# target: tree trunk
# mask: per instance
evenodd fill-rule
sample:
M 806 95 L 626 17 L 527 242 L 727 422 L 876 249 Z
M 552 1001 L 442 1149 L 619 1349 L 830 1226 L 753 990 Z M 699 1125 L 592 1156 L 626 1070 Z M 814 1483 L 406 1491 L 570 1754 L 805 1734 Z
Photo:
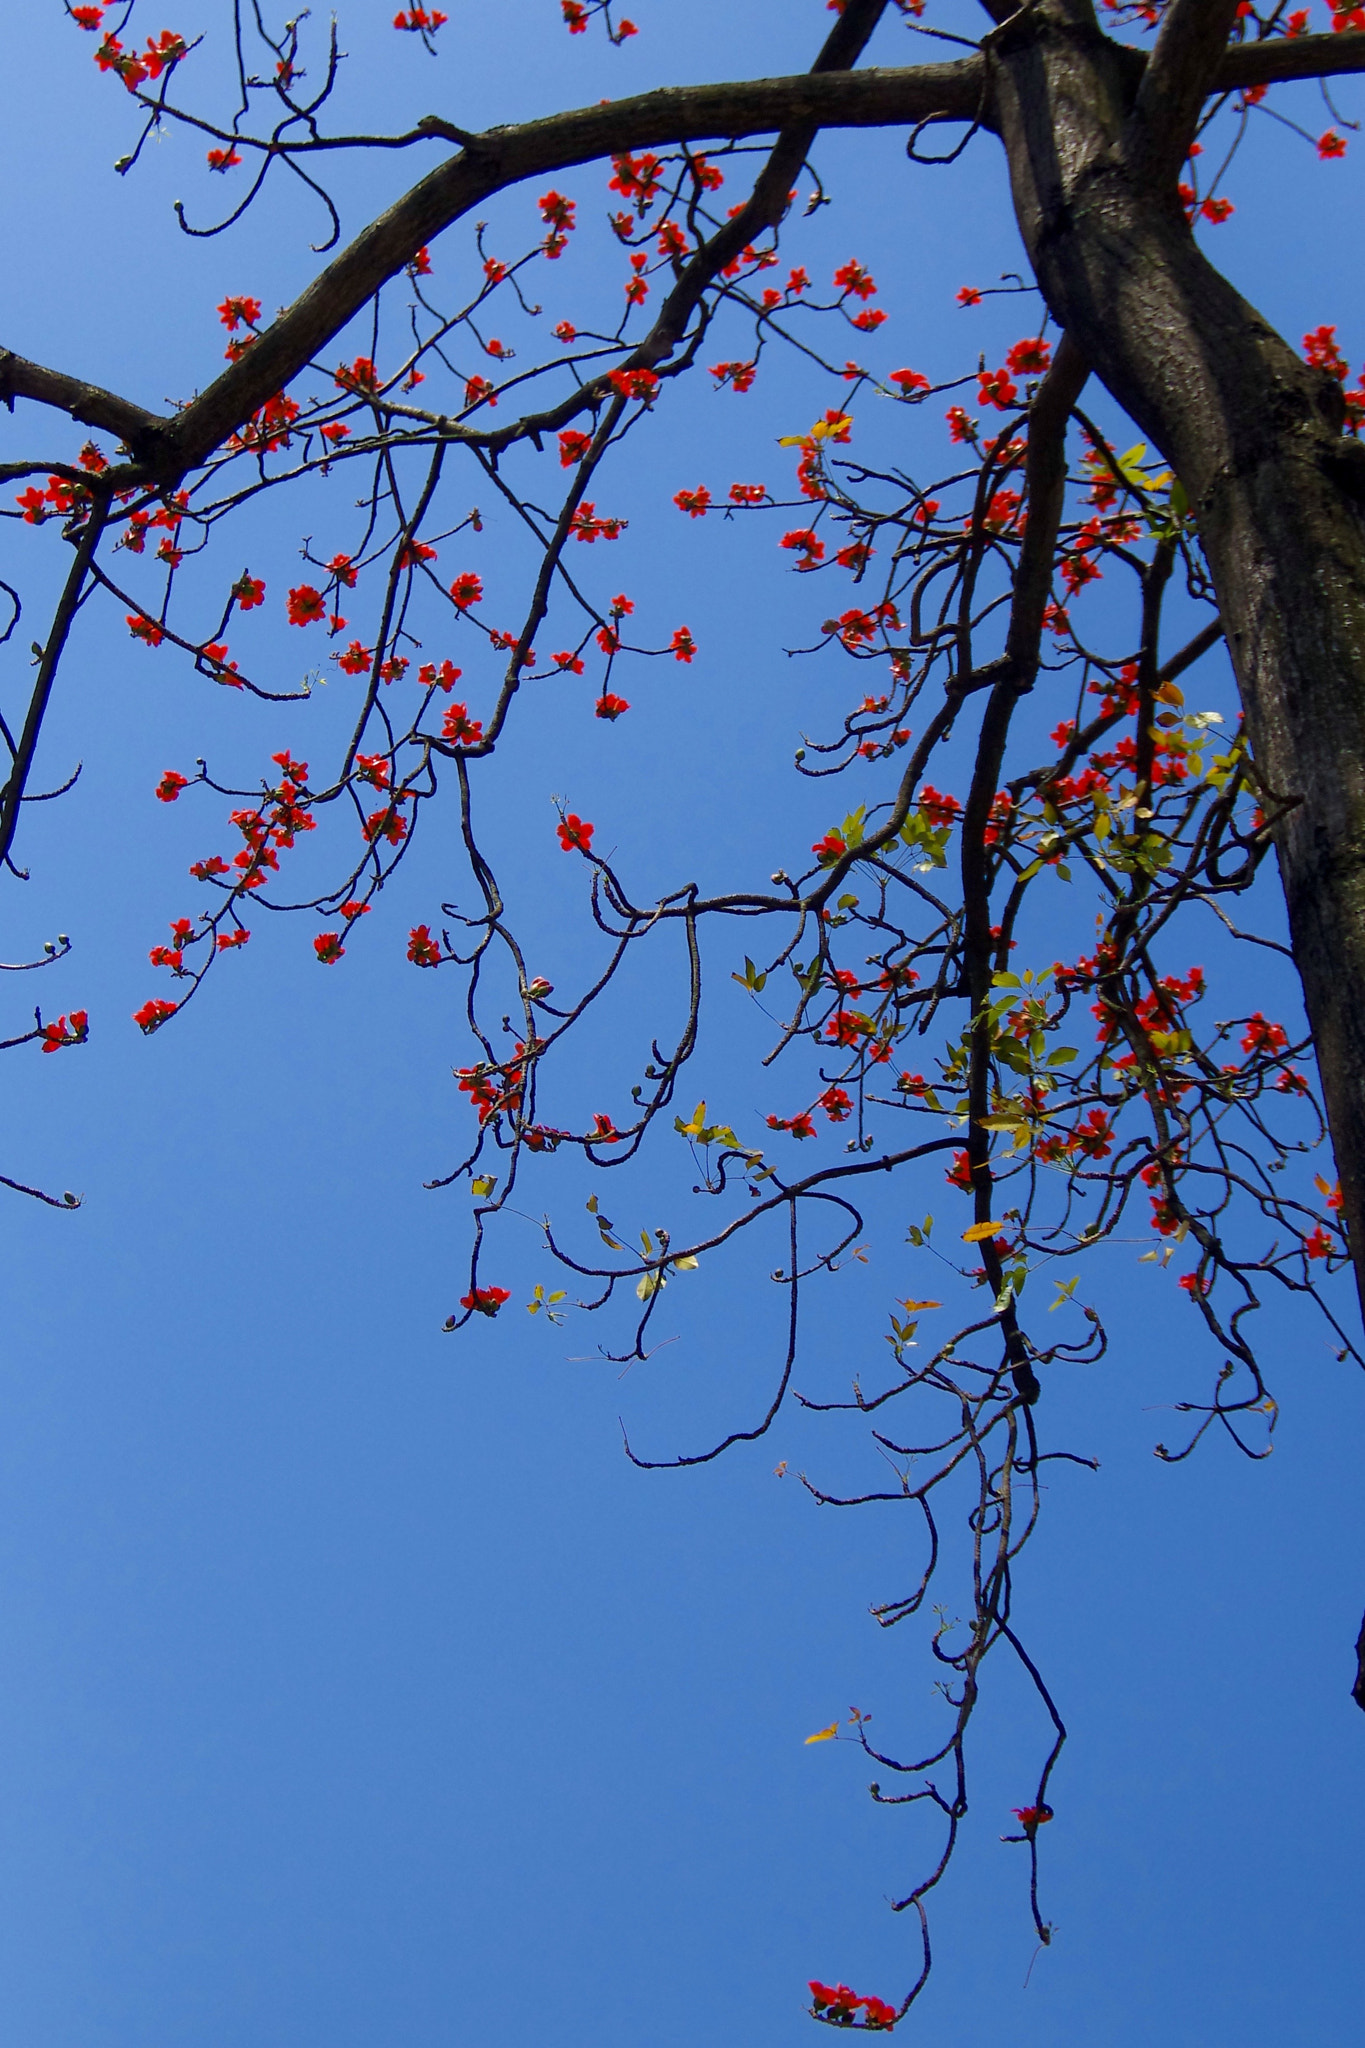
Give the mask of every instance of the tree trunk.
M 994 118 L 1005 144 L 1019 226 L 1048 306 L 1112 393 L 1175 470 L 1188 494 L 1213 578 L 1258 774 L 1276 801 L 1294 806 L 1274 831 L 1294 950 L 1316 1048 L 1358 1288 L 1365 1300 L 1365 523 L 1365 446 L 1343 438 L 1340 386 L 1303 362 L 1200 253 L 1176 194 L 1133 168 L 1130 151 L 1134 72 L 1092 23 L 1061 18 L 1053 11 L 997 36 L 992 54 Z

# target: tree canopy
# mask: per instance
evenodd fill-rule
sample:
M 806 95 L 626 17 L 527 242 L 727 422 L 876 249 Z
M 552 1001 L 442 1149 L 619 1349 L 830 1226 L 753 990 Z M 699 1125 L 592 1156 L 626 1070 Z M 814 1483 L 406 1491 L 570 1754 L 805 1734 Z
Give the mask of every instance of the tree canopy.
M 904 1587 L 872 1608 L 883 1629 L 923 1616 L 943 1693 L 932 1737 L 890 1741 L 880 1706 L 810 1734 L 857 1744 L 877 1769 L 872 1798 L 916 1816 L 908 1875 L 892 1906 L 916 1929 L 913 1964 L 893 1997 L 813 1978 L 809 2011 L 822 2024 L 890 2032 L 931 1980 L 930 1905 L 969 1823 L 973 1717 L 998 1664 L 1025 1678 L 1042 1733 L 1012 1829 L 1038 1944 L 1052 1942 L 1045 1878 L 1065 1707 L 1016 1619 L 1015 1578 L 1056 1474 L 1095 1461 L 1048 1413 L 1058 1379 L 1138 1340 L 1106 1306 L 1120 1247 L 1186 1299 L 1186 1388 L 1157 1456 L 1181 1463 L 1209 1438 L 1265 1459 L 1280 1410 L 1257 1313 L 1274 1296 L 1324 1334 L 1340 1365 L 1362 1364 L 1349 1281 L 1365 1288 L 1365 395 L 1331 320 L 1283 337 L 1214 266 L 1247 146 L 1273 121 L 1302 143 L 1305 189 L 1331 177 L 1354 129 L 1329 83 L 1365 68 L 1365 17 L 1204 0 L 988 4 L 980 24 L 916 0 L 848 0 L 812 17 L 808 72 L 664 88 L 493 126 L 462 98 L 397 130 L 354 128 L 345 25 L 224 6 L 197 31 L 156 28 L 129 4 L 66 7 L 73 54 L 126 96 L 128 178 L 167 140 L 200 160 L 174 230 L 231 256 L 217 315 L 225 366 L 190 363 L 173 401 L 77 366 L 0 353 L 9 523 L 2 841 L 8 883 L 28 879 L 31 810 L 77 786 L 47 741 L 53 707 L 102 635 L 124 635 L 213 695 L 217 758 L 178 757 L 128 803 L 140 834 L 175 804 L 202 843 L 156 942 L 134 1025 L 159 1043 L 238 969 L 270 912 L 329 970 L 388 944 L 450 987 L 456 1135 L 428 1181 L 471 1218 L 442 1310 L 456 1347 L 515 1310 L 574 1331 L 624 1374 L 687 1331 L 691 1297 L 739 1261 L 781 1299 L 762 1397 L 668 1445 L 625 1434 L 636 1466 L 701 1466 L 768 1436 L 792 1405 L 862 1427 L 869 1456 L 850 1482 L 800 1474 L 817 1503 L 906 1509 Z M 716 528 L 754 586 L 760 629 L 802 691 L 791 811 L 695 818 L 695 866 L 676 871 L 611 819 L 610 749 L 660 691 L 712 665 L 734 707 L 703 743 L 733 767 L 747 746 L 740 664 L 709 640 L 698 546 Z M 1002 151 L 1026 270 L 979 274 L 966 211 L 950 362 L 902 359 L 895 314 L 914 286 L 916 221 L 907 198 L 900 277 L 863 260 L 859 198 L 826 186 L 820 149 L 837 130 L 872 130 L 918 204 L 949 208 L 964 150 Z M 801 1337 L 813 1288 L 889 1291 L 882 1345 L 806 1392 Z M 522 757 L 571 703 L 607 764 L 594 796 L 528 786 Z M 312 277 L 273 317 L 248 272 L 287 201 L 311 220 Z M 108 1024 L 97 996 L 11 1029 L 7 1047 L 67 1056 Z M 700 736 L 661 712 L 632 773 L 662 788 Z M 616 0 L 566 0 L 548 34 L 636 40 Z M 416 847 L 439 846 L 439 895 L 412 925 L 388 915 Z M 426 6 L 398 10 L 394 43 L 442 56 L 461 24 Z M 744 417 L 769 387 L 791 411 L 758 473 Z M 541 970 L 538 889 L 570 930 L 554 979 Z M 80 946 L 79 931 L 11 964 L 39 984 Z M 618 273 L 588 307 L 571 259 L 586 244 Z M 81 1203 L 2 1159 L 7 1188 L 59 1210 Z M 510 1246 L 530 1231 L 545 1274 L 519 1298 Z M 413 182 L 380 211 L 357 211 L 396 162 Z M 1304 125 L 1305 81 L 1327 97 L 1321 129 Z M 827 219 L 849 252 L 821 268 Z M 1365 1626 L 1353 1681 L 1365 1708 Z

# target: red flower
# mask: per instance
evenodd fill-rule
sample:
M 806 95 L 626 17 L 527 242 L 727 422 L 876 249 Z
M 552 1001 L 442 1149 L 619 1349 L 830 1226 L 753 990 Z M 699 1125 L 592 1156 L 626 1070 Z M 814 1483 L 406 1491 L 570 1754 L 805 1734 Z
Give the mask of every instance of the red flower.
M 843 295 L 851 294 L 863 300 L 876 294 L 877 288 L 872 277 L 856 259 L 851 259 L 834 271 L 833 282 Z
M 192 864 L 189 871 L 194 879 L 204 881 L 218 875 L 228 874 L 230 870 L 228 864 L 217 854 L 205 860 Z
M 1304 1251 L 1310 1260 L 1324 1259 L 1330 1256 L 1335 1247 L 1331 1238 L 1323 1226 L 1318 1224 L 1304 1241 Z
M 561 466 L 568 468 L 578 462 L 591 446 L 591 436 L 579 430 L 566 429 L 559 432 L 560 456 Z
M 557 323 L 553 331 L 556 338 L 565 344 L 572 343 L 577 337 L 577 331 L 571 322 L 564 320 Z
M 483 595 L 483 586 L 480 578 L 475 572 L 465 572 L 456 577 L 450 588 L 450 594 L 457 608 L 461 610 L 466 610 L 481 600 Z
M 1267 1021 L 1259 1010 L 1249 1018 L 1241 1041 L 1242 1049 L 1249 1054 L 1258 1053 L 1271 1054 L 1282 1050 L 1287 1046 L 1288 1036 L 1283 1026 Z
M 245 572 L 231 588 L 231 595 L 243 611 L 249 610 L 263 603 L 265 594 L 265 584 L 263 580 L 251 577 L 249 572 Z
M 566 815 L 557 828 L 562 849 L 568 851 L 577 848 L 587 854 L 591 852 L 591 840 L 595 829 L 592 823 L 584 821 L 571 811 Z
M 42 1052 L 47 1055 L 66 1046 L 85 1042 L 88 1038 L 88 1013 L 83 1010 L 76 1010 L 71 1013 L 70 1021 L 64 1013 L 56 1022 L 42 1027 Z
M 289 590 L 287 605 L 289 624 L 302 627 L 324 618 L 326 608 L 322 594 L 313 586 L 306 584 Z
M 187 778 L 177 771 L 166 770 L 156 788 L 155 794 L 158 800 L 167 803 L 176 801 L 180 792 L 187 784 Z
M 671 639 L 670 646 L 676 660 L 680 662 L 690 664 L 696 652 L 696 647 L 689 629 L 685 626 L 681 626 L 674 631 Z
M 1211 198 L 1204 200 L 1199 210 L 1202 215 L 1213 224 L 1223 224 L 1235 210 L 1232 202 L 1224 198 Z
M 729 491 L 730 500 L 737 505 L 756 506 L 762 504 L 767 495 L 765 486 L 761 484 L 745 484 L 736 482 L 731 485 Z
M 694 490 L 682 490 L 675 494 L 673 501 L 678 508 L 694 519 L 705 515 L 711 505 L 711 495 L 706 485 L 700 485 Z
M 1015 374 L 1042 374 L 1048 369 L 1050 361 L 1050 343 L 1043 338 L 1028 338 L 1018 342 L 1007 352 L 1006 367 Z
M 461 1299 L 461 1307 L 493 1318 L 510 1297 L 509 1290 L 494 1286 L 475 1289 Z
M 930 387 L 930 380 L 924 374 L 909 368 L 903 368 L 890 373 L 889 381 L 900 386 L 903 395 L 908 397 L 914 392 L 919 390 L 928 391 Z
M 964 307 L 970 307 L 978 305 L 982 302 L 982 293 L 978 289 L 964 286 L 956 293 L 957 303 Z
M 260 300 L 246 296 L 229 296 L 217 308 L 221 323 L 231 331 L 241 324 L 254 327 L 259 320 L 262 309 Z
M 324 932 L 316 936 L 313 943 L 318 962 L 322 964 L 333 964 L 343 956 L 345 950 L 340 935 L 335 932 Z
M 483 721 L 470 719 L 466 704 L 456 702 L 447 708 L 443 718 L 442 738 L 461 746 L 473 746 L 483 743 Z
M 830 830 L 820 841 L 813 844 L 811 849 L 817 856 L 820 867 L 828 867 L 835 865 L 847 852 L 847 845 L 841 833 L 836 830 Z
M 773 1114 L 769 1114 L 766 1119 L 767 1126 L 775 1130 L 788 1131 L 795 1139 L 802 1140 L 813 1137 L 815 1133 L 812 1117 L 808 1111 L 787 1119 L 780 1118 Z
M 660 379 L 652 370 L 642 367 L 622 368 L 611 372 L 608 381 L 619 394 L 629 399 L 636 399 L 650 404 L 659 392 Z M 638 303 L 647 289 L 642 279 L 632 278 L 627 290 L 629 296 L 633 288 L 636 294 L 631 303 Z M 632 258 L 633 263 L 645 261 L 642 254 Z
M 447 694 L 462 675 L 462 670 L 446 659 L 441 662 L 439 668 L 433 663 L 422 664 L 418 672 L 418 680 L 426 689 L 439 688 Z
M 1030 1838 L 1035 1834 L 1038 1827 L 1054 1818 L 1053 1811 L 1046 1803 L 1013 1810 L 1024 1831 Z
M 629 703 L 619 696 L 610 693 L 606 693 L 597 700 L 595 708 L 595 717 L 612 722 L 630 709 Z
M 624 520 L 596 515 L 594 502 L 582 500 L 571 517 L 570 530 L 578 542 L 593 543 L 600 537 L 610 540 L 618 539 L 626 524 Z
M 979 396 L 981 404 L 992 406 L 1003 411 L 1018 400 L 1018 392 L 1006 369 L 1002 368 L 994 372 L 978 372 Z
M 824 544 L 813 529 L 797 529 L 789 532 L 782 537 L 780 546 L 784 549 L 801 551 L 803 559 L 796 564 L 799 571 L 809 571 L 824 558 L 825 551 Z
M 212 171 L 224 172 L 241 164 L 242 158 L 236 147 L 225 149 L 210 149 L 205 156 L 209 167 Z
M 432 937 L 428 926 L 423 924 L 410 930 L 407 957 L 409 961 L 421 967 L 437 967 L 440 963 L 441 957 L 440 946 Z
M 373 813 L 366 819 L 363 829 L 364 838 L 372 844 L 380 838 L 385 838 L 394 846 L 400 845 L 407 835 L 407 826 L 394 807 L 390 806 L 389 810 Z
M 155 621 L 144 615 L 125 615 L 132 636 L 140 639 L 153 648 L 161 644 L 164 637 L 163 628 Z
M 133 1014 L 133 1020 L 145 1034 L 149 1035 L 161 1026 L 177 1009 L 177 1004 L 161 999 L 152 999 L 143 1005 L 141 1009 Z
M 843 1087 L 831 1086 L 820 1098 L 820 1105 L 825 1111 L 828 1118 L 833 1122 L 841 1122 L 847 1119 L 851 1111 L 851 1099 Z
M 447 16 L 440 11 L 422 6 L 415 6 L 399 12 L 393 19 L 394 29 L 432 33 L 446 22 Z

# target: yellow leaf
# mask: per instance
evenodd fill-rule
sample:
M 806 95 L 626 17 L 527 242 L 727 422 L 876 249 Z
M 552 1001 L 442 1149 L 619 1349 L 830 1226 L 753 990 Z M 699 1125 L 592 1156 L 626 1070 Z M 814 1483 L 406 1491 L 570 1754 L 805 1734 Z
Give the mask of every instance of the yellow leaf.
M 496 1176 L 485 1175 L 474 1178 L 471 1183 L 471 1191 L 476 1198 L 484 1198 L 489 1196 L 493 1193 L 496 1182 Z
M 992 1238 L 1000 1233 L 1002 1227 L 994 1222 L 982 1222 L 972 1226 L 962 1234 L 962 1242 L 967 1243 L 976 1243 Z
M 921 1301 L 906 1299 L 899 1302 L 903 1309 L 911 1313 L 936 1309 L 942 1306 L 940 1302 L 932 1300 Z
M 679 1271 L 696 1270 L 699 1266 L 699 1260 L 693 1255 L 681 1255 L 673 1261 L 674 1270 Z
M 840 1723 L 836 1722 L 806 1738 L 804 1746 L 833 1739 L 838 1735 Z

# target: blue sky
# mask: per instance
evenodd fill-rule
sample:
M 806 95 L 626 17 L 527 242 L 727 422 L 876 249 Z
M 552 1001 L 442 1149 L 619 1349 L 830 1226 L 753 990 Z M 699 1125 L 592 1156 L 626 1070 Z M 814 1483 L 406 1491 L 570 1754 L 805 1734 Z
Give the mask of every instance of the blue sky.
M 108 615 L 85 622 L 56 700 L 43 756 L 53 778 L 84 760 L 78 791 L 25 825 L 30 884 L 9 889 L 6 958 L 67 930 L 75 950 L 43 983 L 45 1008 L 89 1007 L 93 1038 L 80 1054 L 9 1057 L 4 1171 L 84 1193 L 74 1216 L 7 1200 L 0 1406 L 0 2014 L 24 2048 L 362 2048 L 464 2041 L 668 2048 L 707 2038 L 780 2048 L 810 2036 L 803 1987 L 811 1975 L 897 1998 L 914 1973 L 912 1932 L 885 1909 L 924 1855 L 917 1821 L 871 1807 L 855 1751 L 802 1739 L 856 1702 L 892 1742 L 934 1724 L 925 1630 L 877 1631 L 866 1606 L 903 1590 L 915 1545 L 895 1518 L 819 1511 L 776 1463 L 841 1480 L 866 1466 L 856 1441 L 795 1418 L 704 1472 L 640 1474 L 621 1456 L 620 1431 L 666 1455 L 762 1408 L 778 1354 L 780 1309 L 740 1260 L 697 1282 L 668 1351 L 619 1380 L 585 1318 L 548 1330 L 518 1305 L 546 1268 L 532 1228 L 508 1240 L 509 1311 L 452 1342 L 439 1327 L 461 1289 L 468 1198 L 421 1187 L 455 1162 L 466 1121 L 448 1070 L 468 1057 L 453 978 L 408 967 L 402 935 L 451 889 L 453 826 L 433 830 L 340 969 L 319 973 L 305 924 L 267 923 L 174 1028 L 144 1042 L 128 1017 L 155 986 L 145 951 L 190 903 L 184 867 L 222 837 L 217 809 L 151 801 L 161 770 L 203 754 L 248 779 L 275 745 L 320 749 L 340 712 L 330 700 L 267 712 L 215 695 Z M 1357 2013 L 1363 1724 L 1346 1691 L 1365 1578 L 1357 1452 L 1365 1400 L 1317 1327 L 1271 1306 L 1263 1344 L 1284 1409 L 1275 1457 L 1252 1467 L 1218 1444 L 1173 1470 L 1151 1457 L 1173 1402 L 1205 1382 L 1188 1303 L 1125 1251 L 1096 1286 L 1116 1335 L 1109 1359 L 1049 1391 L 1055 1441 L 1101 1459 L 1098 1475 L 1058 1467 L 1017 1605 L 1071 1729 L 1044 1866 L 1056 1943 L 1034 1966 L 1021 1851 L 999 1843 L 1037 1768 L 1038 1711 L 1003 1671 L 982 1717 L 969 1836 L 935 1911 L 936 1977 L 910 2028 L 951 2048 L 1005 2026 L 1023 2047 L 1344 2039 Z M 782 655 L 824 602 L 714 521 L 683 524 L 666 501 L 681 486 L 780 471 L 775 441 L 829 401 L 792 371 L 740 402 L 683 392 L 631 446 L 611 495 L 634 522 L 620 573 L 651 618 L 693 625 L 699 662 L 642 673 L 631 717 L 609 731 L 558 699 L 490 779 L 490 821 L 507 879 L 553 979 L 581 958 L 583 901 L 554 843 L 552 793 L 564 793 L 649 878 L 749 876 L 801 856 L 831 806 L 786 770 L 796 729 L 820 718 L 831 669 Z M 5 344 L 158 406 L 209 380 L 222 356 L 214 304 L 228 290 L 283 304 L 313 272 L 316 216 L 287 199 L 215 244 L 180 238 L 168 202 L 203 195 L 197 150 L 171 137 L 125 182 L 109 168 L 129 142 L 125 98 L 53 3 L 9 29 L 18 94 L 6 130 Z M 349 0 L 346 117 L 399 128 L 432 108 L 475 126 L 673 81 L 801 69 L 826 25 L 821 7 L 635 6 L 641 36 L 620 54 L 562 32 L 551 0 L 452 7 L 439 64 L 388 26 L 392 8 Z M 944 375 L 1000 336 L 952 302 L 1020 260 L 998 152 L 982 137 L 951 172 L 910 169 L 895 136 L 831 139 L 819 156 L 834 198 L 792 253 L 815 269 L 857 252 L 880 276 L 897 357 Z M 1263 122 L 1231 186 L 1238 212 L 1210 243 L 1244 291 L 1291 337 L 1333 319 L 1354 366 L 1365 352 L 1365 283 L 1341 255 L 1362 202 L 1360 141 L 1335 165 Z M 886 1302 L 908 1286 L 901 1196 L 871 1227 L 872 1256 L 811 1299 L 801 1384 L 837 1387 L 879 1350 Z M 744 1062 L 760 1041 L 721 960 L 694 1091 L 752 1118 L 768 1107 Z M 595 1045 L 581 1107 L 594 1108 L 657 1018 L 658 986 L 639 976 Z M 251 530 L 254 555 L 280 585 L 317 510 L 280 503 Z M 571 309 L 618 293 L 621 261 L 586 235 L 558 281 Z M 350 227 L 416 174 L 411 157 L 340 170 Z M 41 595 L 57 552 L 48 534 L 6 526 L 6 575 Z M 5 453 L 68 446 L 21 405 Z M 217 28 L 226 9 L 189 0 L 171 26 Z M 1307 87 L 1284 103 L 1316 134 L 1329 120 Z M 511 578 L 517 565 L 490 530 L 479 566 Z M 257 644 L 284 667 L 300 658 L 277 625 Z M 898 61 L 909 40 L 892 24 L 873 52 Z M 26 630 L 3 655 L 21 688 Z M 595 205 L 597 173 L 562 182 Z

